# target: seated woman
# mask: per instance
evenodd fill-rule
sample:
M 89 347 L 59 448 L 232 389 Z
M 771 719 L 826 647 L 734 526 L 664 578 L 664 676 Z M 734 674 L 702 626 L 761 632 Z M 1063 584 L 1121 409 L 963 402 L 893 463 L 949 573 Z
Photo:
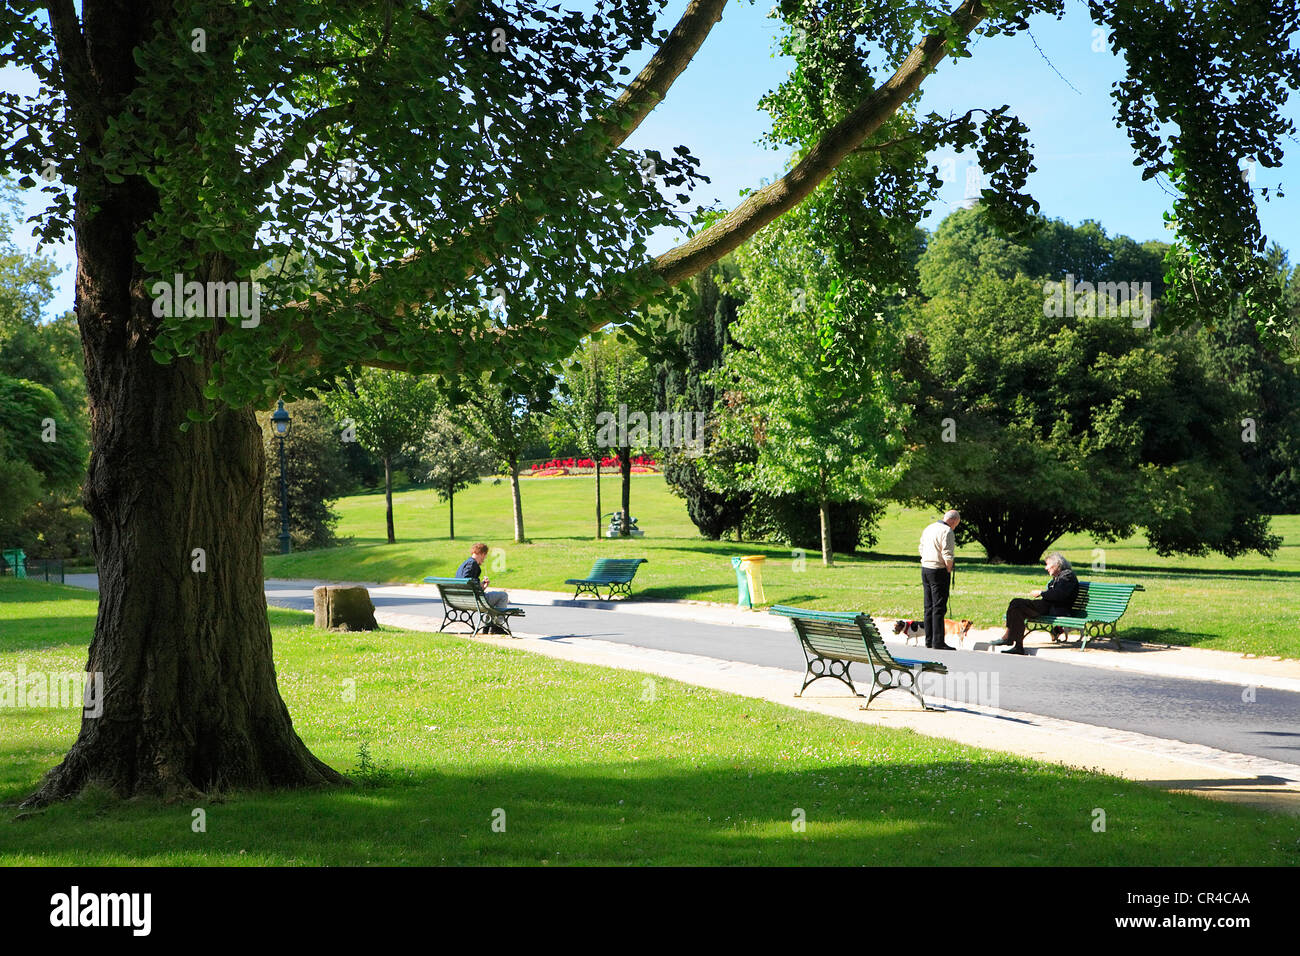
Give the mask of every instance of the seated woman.
M 1057 615 L 1066 613 L 1072 604 L 1078 592 L 1078 581 L 1068 560 L 1061 553 L 1053 551 L 1045 557 L 1045 568 L 1052 579 L 1045 590 L 1031 592 L 1030 597 L 1013 599 L 1008 606 L 1006 614 L 1006 630 L 1000 640 L 992 641 L 990 646 L 1015 645 L 1004 653 L 1024 655 L 1023 642 L 1026 620 L 1046 615 Z

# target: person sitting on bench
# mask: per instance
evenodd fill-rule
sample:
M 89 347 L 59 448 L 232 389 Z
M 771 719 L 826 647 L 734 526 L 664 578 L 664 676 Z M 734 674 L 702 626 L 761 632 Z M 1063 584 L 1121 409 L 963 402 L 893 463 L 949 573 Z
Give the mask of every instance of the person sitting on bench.
M 1078 592 L 1079 584 L 1069 561 L 1059 552 L 1053 551 L 1045 557 L 1045 567 L 1052 580 L 1045 590 L 1031 592 L 1029 598 L 1016 598 L 1009 603 L 1006 614 L 1006 630 L 1000 639 L 991 642 L 991 646 L 1015 645 L 1004 653 L 1024 655 L 1023 641 L 1026 619 L 1049 615 L 1067 614 Z
M 458 568 L 455 577 L 478 580 L 488 603 L 496 608 L 506 608 L 509 604 L 509 596 L 507 591 L 488 591 L 489 579 L 481 576 L 481 567 L 487 556 L 489 549 L 487 543 L 477 542 L 472 545 L 471 554 Z

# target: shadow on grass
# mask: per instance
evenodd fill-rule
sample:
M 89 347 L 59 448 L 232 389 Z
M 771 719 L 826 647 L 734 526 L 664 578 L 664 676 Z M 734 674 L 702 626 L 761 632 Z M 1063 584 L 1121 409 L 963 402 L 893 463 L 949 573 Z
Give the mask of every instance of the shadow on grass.
M 71 597 L 86 598 L 87 590 L 69 585 L 35 579 L 0 578 L 0 604 L 39 602 L 46 602 Z
M 5 618 L 0 623 L 0 652 L 10 652 L 64 648 L 88 648 L 93 634 L 95 615 L 91 613 L 32 617 Z M 272 628 L 305 626 L 312 624 L 312 612 L 268 606 L 268 622 Z M 86 591 L 79 594 L 84 597 Z
M 1122 641 L 1139 642 L 1148 647 L 1155 645 L 1154 650 L 1166 646 L 1192 646 L 1222 639 L 1222 635 L 1182 629 L 1139 627 L 1124 627 L 1122 619 L 1116 636 Z M 1089 641 L 1089 649 L 1106 647 L 1113 648 L 1115 644 L 1108 638 L 1094 638 Z
M 1008 758 L 989 762 L 878 762 L 784 770 L 737 765 L 684 770 L 671 761 L 584 764 L 565 769 L 506 766 L 447 772 L 426 768 L 341 791 L 235 795 L 218 802 L 198 800 L 167 806 L 145 802 L 122 804 L 91 797 L 18 820 L 6 807 L 4 852 L 52 863 L 134 862 L 172 864 L 284 863 L 315 864 L 770 864 L 774 865 L 1069 864 L 1296 863 L 1295 839 L 1283 840 L 1288 828 L 1260 815 L 1078 771 L 1050 771 Z M 1096 840 L 1086 825 L 1095 807 L 1117 805 L 1125 811 L 1112 827 L 1123 839 Z M 195 834 L 190 826 L 194 807 L 206 807 L 208 832 Z

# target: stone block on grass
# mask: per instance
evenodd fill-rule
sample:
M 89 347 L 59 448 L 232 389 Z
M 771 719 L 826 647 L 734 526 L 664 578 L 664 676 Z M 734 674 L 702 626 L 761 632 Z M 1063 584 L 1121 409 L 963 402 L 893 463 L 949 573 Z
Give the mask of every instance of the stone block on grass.
M 377 629 L 378 625 L 374 615 L 375 609 L 366 588 L 354 586 L 336 586 L 324 585 L 313 588 L 315 627 L 344 631 L 365 631 Z

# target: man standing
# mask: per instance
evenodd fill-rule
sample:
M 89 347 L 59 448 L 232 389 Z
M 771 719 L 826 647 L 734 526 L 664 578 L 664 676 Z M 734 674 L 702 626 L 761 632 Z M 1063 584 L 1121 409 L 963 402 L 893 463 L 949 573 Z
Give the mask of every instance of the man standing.
M 487 544 L 482 542 L 472 544 L 471 555 L 459 567 L 455 576 L 459 578 L 465 578 L 478 580 L 489 604 L 497 608 L 503 608 L 509 606 L 509 597 L 508 592 L 500 591 L 487 591 L 490 580 L 481 576 L 481 567 L 487 556 L 489 549 Z
M 950 650 L 955 649 L 946 643 L 944 621 L 954 563 L 955 539 L 953 532 L 960 522 L 960 514 L 955 510 L 948 510 L 941 519 L 926 527 L 921 536 L 919 547 L 921 562 L 924 605 L 925 641 L 928 648 Z

